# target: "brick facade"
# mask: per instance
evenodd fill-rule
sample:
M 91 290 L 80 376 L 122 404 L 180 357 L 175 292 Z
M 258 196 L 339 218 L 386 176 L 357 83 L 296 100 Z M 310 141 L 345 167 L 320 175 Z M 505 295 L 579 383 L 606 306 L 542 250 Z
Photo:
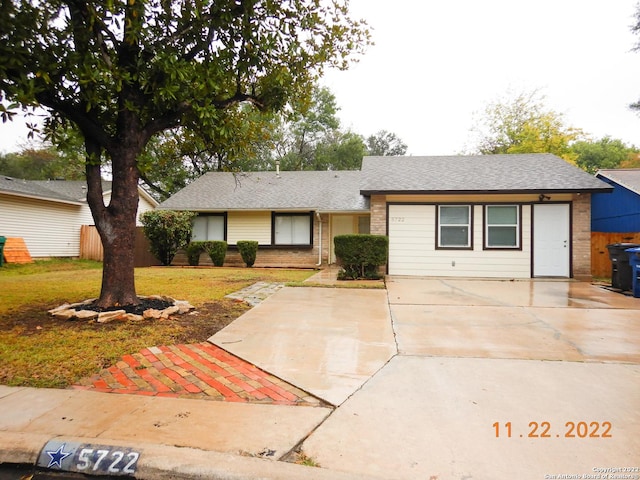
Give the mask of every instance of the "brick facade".
M 387 214 L 386 197 L 383 195 L 372 195 L 370 198 L 370 233 L 376 235 L 387 235 Z
M 591 195 L 586 193 L 574 195 L 572 207 L 572 253 L 573 277 L 579 280 L 583 280 L 588 281 L 592 279 L 591 272 Z

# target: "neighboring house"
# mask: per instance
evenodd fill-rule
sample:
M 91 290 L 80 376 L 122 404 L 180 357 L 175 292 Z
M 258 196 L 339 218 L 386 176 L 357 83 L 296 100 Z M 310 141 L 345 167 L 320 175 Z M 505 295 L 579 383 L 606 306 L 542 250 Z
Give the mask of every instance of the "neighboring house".
M 388 274 L 397 275 L 514 278 L 549 277 L 590 277 L 590 227 L 591 193 L 612 191 L 610 186 L 556 156 L 548 154 L 520 154 L 514 155 L 411 157 L 364 157 L 361 171 L 315 172 L 256 172 L 236 175 L 229 173 L 208 173 L 161 204 L 160 209 L 191 210 L 199 213 L 194 225 L 194 239 L 225 239 L 232 246 L 239 240 L 257 240 L 260 244 L 256 266 L 310 266 L 335 262 L 332 238 L 343 233 L 369 233 L 389 236 Z M 229 264 L 239 262 L 232 249 Z
M 45 181 L 36 181 L 22 180 L 0 175 L 0 236 L 23 238 L 32 257 L 37 258 L 62 257 L 78 257 L 80 253 L 80 228 L 84 225 L 95 225 L 86 198 L 86 182 L 57 180 Z M 139 187 L 139 213 L 155 208 L 157 202 L 148 194 Z M 111 191 L 111 182 L 103 181 L 104 202 L 109 203 Z
M 592 219 L 591 224 L 593 232 L 622 233 L 640 233 L 640 169 L 608 169 L 598 171 L 596 177 L 609 184 L 613 189 L 612 194 L 593 194 L 592 199 Z

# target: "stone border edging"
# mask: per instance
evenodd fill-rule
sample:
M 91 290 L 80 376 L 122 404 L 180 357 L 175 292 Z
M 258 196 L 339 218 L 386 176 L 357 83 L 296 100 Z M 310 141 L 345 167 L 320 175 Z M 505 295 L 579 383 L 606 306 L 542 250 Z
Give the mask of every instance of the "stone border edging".
M 173 305 L 162 310 L 152 309 L 145 310 L 142 315 L 128 313 L 124 310 L 117 310 L 100 312 L 81 308 L 92 303 L 97 299 L 89 299 L 81 302 L 70 304 L 66 303 L 47 312 L 58 319 L 67 320 L 94 320 L 100 323 L 107 323 L 115 320 L 126 321 L 140 321 L 150 319 L 167 319 L 170 315 L 177 314 L 184 314 L 196 309 L 188 301 L 176 300 L 168 296 L 154 295 L 149 296 L 138 296 L 143 299 L 167 301 Z

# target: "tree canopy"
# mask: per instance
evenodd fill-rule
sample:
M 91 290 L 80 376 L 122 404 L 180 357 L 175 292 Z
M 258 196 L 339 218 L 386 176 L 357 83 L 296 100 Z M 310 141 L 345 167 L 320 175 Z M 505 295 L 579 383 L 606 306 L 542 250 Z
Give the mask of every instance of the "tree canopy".
M 395 134 L 385 130 L 381 130 L 376 133 L 367 137 L 366 144 L 367 154 L 373 156 L 400 156 L 405 154 L 407 150 L 407 145 Z
M 362 52 L 370 40 L 366 25 L 349 17 L 346 0 L 326 2 L 319 0 L 76 0 L 0 0 L 0 100 L 3 104 L 2 118 L 10 118 L 13 107 L 43 107 L 51 114 L 43 126 L 55 144 L 61 127 L 72 124 L 81 134 L 86 152 L 85 172 L 88 185 L 87 199 L 105 250 L 100 306 L 138 304 L 134 283 L 133 250 L 142 153 L 150 140 L 160 132 L 179 127 L 204 130 L 225 139 L 233 135 L 233 116 L 244 102 L 261 112 L 279 111 L 292 99 L 308 98 L 313 83 L 327 67 L 346 68 L 354 55 Z M 108 160 L 112 168 L 112 193 L 109 205 L 104 205 L 101 187 L 101 167 Z
M 80 180 L 84 180 L 84 172 L 82 164 L 75 158 L 69 158 L 70 153 L 63 153 L 51 146 L 47 148 L 31 148 L 25 149 L 18 153 L 0 154 L 0 174 L 27 180 L 48 180 L 53 179 Z
M 510 153 L 552 153 L 559 156 L 572 163 L 575 163 L 575 155 L 571 148 L 571 144 L 585 136 L 581 130 L 565 125 L 562 115 L 544 106 L 544 98 L 536 91 L 528 93 L 521 93 L 512 98 L 497 101 L 489 104 L 486 108 L 483 116 L 473 129 L 479 136 L 477 144 L 473 149 L 476 153 L 487 154 Z
M 231 118 L 226 120 L 228 125 L 233 124 L 233 135 L 223 137 L 217 133 L 185 128 L 175 128 L 156 135 L 147 145 L 139 160 L 141 179 L 149 190 L 158 198 L 165 199 L 205 173 L 212 171 L 245 171 L 260 163 L 271 149 L 273 132 L 279 128 L 278 115 L 259 111 L 244 105 L 243 108 L 235 109 Z
M 315 85 L 309 98 L 291 100 L 283 111 L 267 114 L 245 107 L 234 110 L 231 121 L 235 123 L 234 135 L 224 138 L 209 132 L 191 129 L 172 129 L 157 136 L 149 142 L 141 162 L 141 178 L 158 197 L 164 199 L 208 171 L 259 171 L 274 170 L 278 161 L 282 170 L 349 170 L 360 169 L 363 155 L 403 155 L 408 147 L 393 133 L 382 130 L 364 139 L 362 135 L 342 128 L 338 116 L 339 108 L 335 96 L 328 88 Z
M 626 145 L 622 140 L 608 137 L 603 137 L 602 139 L 595 141 L 584 140 L 575 142 L 571 147 L 572 151 L 576 154 L 576 162 L 577 166 L 590 173 L 594 174 L 601 169 L 612 169 L 624 167 L 637 157 L 638 149 L 635 147 Z

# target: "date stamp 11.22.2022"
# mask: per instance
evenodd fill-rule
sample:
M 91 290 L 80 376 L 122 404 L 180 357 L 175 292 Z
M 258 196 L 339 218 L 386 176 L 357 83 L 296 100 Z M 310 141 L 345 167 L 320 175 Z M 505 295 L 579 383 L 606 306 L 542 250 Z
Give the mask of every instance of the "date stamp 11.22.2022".
M 611 422 L 607 421 L 567 421 L 559 425 L 554 425 L 550 422 L 546 421 L 533 421 L 529 422 L 527 427 L 514 424 L 510 421 L 505 422 L 497 422 L 493 423 L 494 433 L 496 438 L 567 438 L 572 439 L 597 438 L 601 438 L 605 439 L 613 437 L 613 426 Z

